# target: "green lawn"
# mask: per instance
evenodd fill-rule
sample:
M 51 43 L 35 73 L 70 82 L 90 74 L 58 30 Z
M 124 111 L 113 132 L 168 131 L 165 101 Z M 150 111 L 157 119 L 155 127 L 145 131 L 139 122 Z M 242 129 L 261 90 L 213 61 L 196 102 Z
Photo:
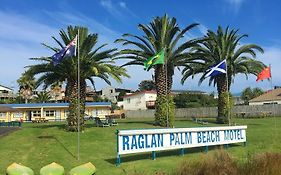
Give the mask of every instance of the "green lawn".
M 77 133 L 68 133 L 63 130 L 64 123 L 54 123 L 50 122 L 45 124 L 41 124 L 24 123 L 22 129 L 0 138 L 0 174 L 5 174 L 6 167 L 14 162 L 20 163 L 30 167 L 38 174 L 41 167 L 55 161 L 65 167 L 66 172 L 77 165 L 88 162 L 92 162 L 98 169 L 97 175 L 106 174 L 133 174 L 136 172 L 139 174 L 153 174 L 157 171 L 171 172 L 178 167 L 183 160 L 188 159 L 190 160 L 198 158 L 200 154 L 203 154 L 203 148 L 187 149 L 185 156 L 179 156 L 179 150 L 161 152 L 157 153 L 157 161 L 150 160 L 150 153 L 143 153 L 132 155 L 123 156 L 121 160 L 122 164 L 118 167 L 115 166 L 116 148 L 116 138 L 115 133 L 116 129 L 156 128 L 151 124 L 153 119 L 149 120 L 139 119 L 128 119 L 119 121 L 119 126 L 115 127 L 101 128 L 93 127 L 89 121 L 87 124 L 87 128 L 85 132 L 80 134 L 81 138 L 80 162 L 76 160 L 77 150 Z M 261 119 L 236 119 L 236 125 L 248 125 L 247 134 L 247 138 L 248 144 L 246 148 L 241 144 L 233 145 L 227 150 L 234 158 L 240 161 L 245 161 L 249 155 L 261 152 L 277 152 L 281 150 L 281 118 L 265 118 Z M 189 120 L 178 120 L 175 127 L 187 127 L 202 126 Z M 209 124 L 204 126 L 217 126 L 214 124 Z M 212 151 L 217 147 L 213 147 L 208 150 Z

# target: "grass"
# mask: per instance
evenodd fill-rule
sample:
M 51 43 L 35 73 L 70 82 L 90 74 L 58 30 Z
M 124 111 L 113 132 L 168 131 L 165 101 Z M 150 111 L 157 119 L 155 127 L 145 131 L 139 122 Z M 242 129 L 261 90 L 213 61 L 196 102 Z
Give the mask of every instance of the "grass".
M 115 127 L 101 128 L 93 127 L 89 121 L 85 132 L 80 134 L 81 141 L 80 146 L 80 161 L 77 160 L 77 133 L 69 133 L 64 131 L 64 123 L 42 123 L 36 124 L 28 123 L 24 123 L 22 129 L 0 138 L 0 174 L 5 174 L 6 169 L 11 163 L 16 162 L 27 166 L 31 168 L 38 174 L 40 168 L 55 161 L 65 167 L 66 172 L 77 165 L 88 162 L 92 162 L 98 169 L 97 175 L 108 174 L 154 174 L 163 172 L 166 174 L 172 174 L 177 170 L 182 162 L 187 161 L 193 161 L 200 160 L 204 150 L 203 148 L 186 149 L 186 154 L 183 156 L 179 156 L 179 150 L 157 152 L 157 160 L 154 161 L 150 159 L 150 153 L 143 153 L 123 156 L 121 159 L 122 163 L 119 167 L 115 167 L 116 149 L 116 129 L 158 128 L 152 125 L 152 119 L 128 119 L 119 121 L 119 125 Z M 250 119 L 236 119 L 234 122 L 238 125 L 248 125 L 247 136 L 248 145 L 245 147 L 240 144 L 231 145 L 227 151 L 235 161 L 246 163 L 254 154 L 265 152 L 280 152 L 281 148 L 281 118 L 274 118 Z M 202 126 L 189 120 L 176 120 L 176 127 L 193 127 Z M 211 153 L 218 147 L 212 147 L 209 149 Z M 216 124 L 210 123 L 204 126 L 217 126 Z

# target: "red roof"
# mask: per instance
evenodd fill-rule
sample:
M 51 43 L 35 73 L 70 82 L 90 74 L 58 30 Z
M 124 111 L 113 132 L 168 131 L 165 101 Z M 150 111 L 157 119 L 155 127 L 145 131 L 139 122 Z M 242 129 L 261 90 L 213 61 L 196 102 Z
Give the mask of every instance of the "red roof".
M 125 98 L 131 96 L 135 96 L 136 95 L 148 93 L 153 94 L 157 94 L 157 92 L 153 90 L 148 91 L 147 89 L 146 91 L 142 91 L 130 94 L 124 96 L 123 98 Z

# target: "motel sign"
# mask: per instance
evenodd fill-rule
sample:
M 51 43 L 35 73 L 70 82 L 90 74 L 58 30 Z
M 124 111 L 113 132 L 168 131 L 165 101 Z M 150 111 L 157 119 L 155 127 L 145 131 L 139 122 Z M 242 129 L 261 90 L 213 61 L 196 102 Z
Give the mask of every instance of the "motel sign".
M 214 145 L 224 145 L 243 142 L 246 143 L 246 132 L 247 126 L 228 126 L 224 127 L 209 127 L 187 128 L 158 129 L 125 130 L 119 130 L 117 133 L 117 164 L 120 163 L 120 155 L 136 153 L 145 152 L 151 152 L 155 154 L 155 151 L 190 148 L 195 147 L 211 146 Z

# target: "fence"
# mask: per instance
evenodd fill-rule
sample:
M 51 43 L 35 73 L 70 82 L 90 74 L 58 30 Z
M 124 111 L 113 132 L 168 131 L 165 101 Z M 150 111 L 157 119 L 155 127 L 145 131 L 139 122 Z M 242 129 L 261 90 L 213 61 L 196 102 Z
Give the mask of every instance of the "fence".
M 249 117 L 258 116 L 262 115 L 281 116 L 281 105 L 277 104 L 270 104 L 266 105 L 250 105 L 234 106 L 232 110 L 232 114 L 235 115 L 241 115 L 244 117 Z M 199 108 L 180 108 L 175 110 L 175 115 L 177 118 L 194 117 L 216 117 L 217 115 L 217 107 L 201 107 Z M 153 118 L 155 110 L 133 110 L 131 111 L 126 111 L 125 113 L 126 117 L 131 118 Z

